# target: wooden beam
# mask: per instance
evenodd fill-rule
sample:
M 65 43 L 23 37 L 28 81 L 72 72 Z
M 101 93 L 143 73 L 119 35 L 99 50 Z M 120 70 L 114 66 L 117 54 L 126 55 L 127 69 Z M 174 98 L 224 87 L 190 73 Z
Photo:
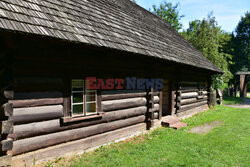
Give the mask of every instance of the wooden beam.
M 2 121 L 0 123 L 0 127 L 1 129 L 0 130 L 1 134 L 9 134 L 13 133 L 13 126 L 14 124 L 12 119 L 8 119 L 10 120 Z
M 43 99 L 49 99 L 60 98 L 64 97 L 62 92 L 58 91 L 49 91 L 51 92 L 46 91 L 44 92 L 15 92 L 14 97 L 13 101 L 14 100 L 26 100 Z
M 177 110 L 178 113 L 188 110 L 201 106 L 205 104 L 207 104 L 207 100 L 203 101 L 196 103 L 191 104 L 183 106 L 181 106 L 180 110 Z
M 139 117 L 135 117 L 117 121 L 106 123 L 96 125 L 92 126 L 75 129 L 56 133 L 29 138 L 21 140 L 14 141 L 13 147 L 12 151 L 13 155 L 16 155 L 47 147 L 54 145 L 80 139 L 99 134 L 114 130 L 125 127 L 141 123 L 145 121 L 145 116 L 137 116 Z
M 73 123 L 66 124 L 62 124 L 59 119 L 57 119 L 46 121 L 32 123 L 20 125 L 15 125 L 14 128 L 14 132 L 7 137 L 9 137 L 15 140 L 17 139 L 21 139 L 25 138 L 30 137 L 52 133 L 79 128 L 105 123 L 114 121 L 133 117 L 146 114 L 147 109 L 146 105 L 141 107 L 133 108 L 109 112 L 105 112 L 101 119 L 93 120 L 81 121 Z M 157 105 L 156 108 L 157 110 Z
M 134 98 L 118 100 L 107 101 L 103 101 L 102 104 L 102 110 L 104 111 L 108 111 L 122 109 L 136 107 L 141 106 L 145 106 L 147 102 L 146 98 L 142 97 L 138 98 Z
M 9 117 L 13 116 L 13 104 L 11 103 L 7 103 L 3 104 L 0 108 L 0 117 L 4 118 L 5 117 Z
M 13 104 L 13 107 L 17 108 L 32 107 L 43 106 L 50 105 L 54 105 L 63 104 L 63 98 L 47 98 L 43 99 L 37 99 L 21 100 L 10 100 L 9 102 Z
M 117 94 L 113 93 L 115 94 L 109 93 L 111 94 L 105 94 L 101 95 L 101 99 L 102 101 L 113 100 L 124 99 L 133 98 L 140 97 L 144 97 L 146 96 L 146 92 L 141 92 L 137 93 L 125 93 L 119 94 L 115 93 Z
M 209 98 L 206 96 L 204 98 L 200 99 L 194 98 L 186 99 L 182 99 L 180 102 L 181 106 L 194 103 L 206 100 Z
M 181 98 L 184 99 L 196 97 L 198 97 L 198 92 L 191 92 L 187 93 L 183 93 L 181 94 Z
M 2 140 L 0 143 L 0 147 L 1 151 L 7 151 L 12 150 L 13 144 L 13 140 L 12 139 L 8 139 L 6 140 Z
M 28 123 L 32 122 L 49 120 L 57 118 L 61 118 L 63 115 L 63 106 L 61 105 L 53 105 L 51 106 L 34 107 L 22 108 L 14 108 L 13 117 L 14 123 L 17 124 Z

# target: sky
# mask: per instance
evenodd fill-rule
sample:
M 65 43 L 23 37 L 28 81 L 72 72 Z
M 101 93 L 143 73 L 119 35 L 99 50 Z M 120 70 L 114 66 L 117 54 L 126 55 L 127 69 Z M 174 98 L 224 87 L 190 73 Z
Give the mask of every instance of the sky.
M 176 3 L 180 3 L 179 11 L 180 9 L 180 14 L 186 16 L 181 19 L 181 23 L 183 24 L 185 30 L 186 29 L 187 29 L 190 21 L 197 19 L 202 20 L 200 19 L 206 18 L 209 12 L 213 12 L 213 14 L 217 20 L 218 24 L 221 28 L 227 32 L 231 32 L 234 31 L 242 15 L 243 16 L 248 11 L 250 11 L 250 0 L 166 0 L 169 2 Z M 152 5 L 154 5 L 158 6 L 163 0 L 136 0 L 137 4 L 143 7 L 148 10 L 150 8 L 152 11 Z

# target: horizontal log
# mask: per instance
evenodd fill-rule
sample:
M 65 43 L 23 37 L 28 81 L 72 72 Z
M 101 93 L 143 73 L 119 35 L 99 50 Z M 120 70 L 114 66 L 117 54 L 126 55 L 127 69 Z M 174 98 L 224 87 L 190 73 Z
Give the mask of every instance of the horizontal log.
M 61 98 L 63 97 L 63 93 L 58 91 L 53 91 L 49 92 L 15 92 L 14 96 L 14 100 L 27 100 L 42 99 Z
M 32 107 L 43 106 L 50 105 L 54 105 L 63 104 L 63 98 L 47 98 L 43 99 L 37 99 L 21 100 L 10 100 L 9 102 L 13 104 L 13 107 L 17 108 Z
M 149 110 L 151 112 L 158 112 L 160 109 L 160 105 L 158 104 L 154 104 L 154 107 Z
M 130 93 L 114 94 L 107 94 L 101 95 L 101 97 L 102 101 L 113 100 L 122 99 L 131 98 L 140 97 L 144 97 L 146 96 L 146 92 L 141 92 L 137 93 Z
M 191 92 L 189 93 L 182 93 L 181 95 L 181 99 L 184 99 L 196 97 L 198 96 L 198 93 L 196 92 Z
M 208 91 L 202 91 L 203 96 L 204 95 L 208 95 Z
M 1 118 L 5 117 L 9 117 L 13 115 L 13 104 L 11 103 L 5 103 L 7 104 L 2 104 L 4 105 L 0 106 L 0 117 L 3 117 Z
M 154 103 L 159 103 L 160 99 L 159 96 L 154 96 Z
M 12 150 L 13 144 L 13 140 L 12 139 L 8 139 L 6 140 L 2 140 L 0 143 L 0 150 L 3 151 L 7 151 Z
M 45 162 L 51 160 L 55 160 L 56 158 L 65 156 L 70 155 L 78 154 L 88 149 L 98 147 L 104 144 L 105 144 L 129 137 L 132 135 L 138 134 L 138 132 L 142 132 L 146 130 L 146 123 L 141 123 L 134 125 L 104 133 L 78 140 L 57 145 L 52 147 L 49 147 L 45 149 L 41 149 L 35 152 L 32 152 L 27 154 L 23 154 L 19 156 L 14 156 L 12 160 L 12 165 L 16 167 L 23 166 L 31 166 Z M 36 160 L 36 164 L 34 164 L 34 160 Z M 0 161 L 1 163 L 1 158 Z
M 0 99 L 1 101 L 5 101 L 11 99 L 15 98 L 14 97 L 14 91 L 8 90 L 1 90 L 0 93 Z
M 181 87 L 181 91 L 190 90 L 198 90 L 197 86 L 195 87 Z
M 205 101 L 203 101 L 196 103 L 190 104 L 183 106 L 181 106 L 181 109 L 176 111 L 179 113 L 187 110 L 188 110 L 201 106 L 208 103 L 206 99 Z
M 198 91 L 197 87 L 196 89 L 189 89 L 181 90 L 182 93 L 197 92 L 198 92 Z
M 145 116 L 137 116 L 139 117 L 127 118 L 129 119 L 120 120 L 112 122 L 100 124 L 92 126 L 75 129 L 56 133 L 45 135 L 14 141 L 13 147 L 12 151 L 13 155 L 16 155 L 35 150 L 42 148 L 48 147 L 54 145 L 71 141 L 84 138 L 95 135 L 110 131 L 129 126 L 141 123 L 145 121 Z
M 181 106 L 189 104 L 198 102 L 202 101 L 207 100 L 207 96 L 201 99 L 194 98 L 186 99 L 181 100 L 180 105 L 181 103 Z
M 64 86 L 62 78 L 56 78 L 50 77 L 52 78 L 40 77 L 18 77 L 14 78 L 14 90 L 17 91 L 51 91 L 62 90 Z
M 159 119 L 159 114 L 160 113 L 156 112 L 154 114 L 154 119 Z
M 14 128 L 14 132 L 7 137 L 9 137 L 15 140 L 17 139 L 21 139 L 25 138 L 30 137 L 41 135 L 68 130 L 78 128 L 85 127 L 98 124 L 105 123 L 117 120 L 124 119 L 141 115 L 145 114 L 147 110 L 147 106 L 144 106 L 140 107 L 109 112 L 107 112 L 103 114 L 102 119 L 83 121 L 79 122 L 70 124 L 61 124 L 59 119 L 52 120 L 48 121 L 38 122 L 27 124 L 19 125 L 15 125 Z M 157 109 L 157 104 L 156 107 Z
M 102 104 L 102 110 L 104 111 L 108 111 L 122 109 L 135 107 L 142 106 L 146 105 L 147 101 L 146 98 L 140 97 L 142 98 L 134 98 L 118 100 L 107 101 L 103 101 Z
M 13 117 L 14 123 L 17 124 L 29 123 L 32 122 L 49 120 L 62 117 L 63 115 L 63 106 L 61 105 L 56 105 L 52 106 L 35 107 L 23 108 L 14 108 Z
M 9 134 L 13 133 L 13 126 L 14 124 L 12 119 L 11 119 L 4 121 L 0 122 L 0 127 L 1 129 L 0 130 L 1 134 Z

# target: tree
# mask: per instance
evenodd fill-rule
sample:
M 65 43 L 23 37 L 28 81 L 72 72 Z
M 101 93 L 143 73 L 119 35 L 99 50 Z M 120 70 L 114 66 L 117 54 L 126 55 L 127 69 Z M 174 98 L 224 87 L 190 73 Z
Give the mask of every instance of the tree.
M 180 15 L 179 12 L 178 7 L 179 9 L 179 3 L 178 3 L 174 5 L 170 2 L 164 1 L 157 8 L 154 4 L 153 7 L 153 13 L 160 17 L 161 18 L 166 22 L 172 26 L 172 27 L 178 31 L 182 28 L 183 25 L 180 22 L 181 18 L 185 16 L 184 15 Z
M 181 34 L 195 47 L 207 58 L 218 67 L 222 70 L 224 71 L 224 75 L 217 76 L 213 77 L 213 80 L 212 85 L 214 89 L 221 88 L 222 88 L 224 82 L 228 82 L 232 77 L 232 75 L 229 69 L 229 66 L 232 62 L 232 57 L 230 49 L 228 46 L 231 40 L 231 34 L 222 31 L 220 27 L 217 24 L 215 17 L 214 18 L 211 12 L 206 19 L 200 20 L 195 20 L 189 23 L 189 28 Z
M 236 63 L 232 65 L 231 69 L 233 73 L 237 72 L 238 71 L 246 71 L 250 70 L 250 28 L 250 13 L 248 12 L 247 11 L 244 17 L 241 17 L 241 19 L 236 28 L 235 33 L 236 31 L 236 35 L 233 39 L 234 54 L 233 61 Z

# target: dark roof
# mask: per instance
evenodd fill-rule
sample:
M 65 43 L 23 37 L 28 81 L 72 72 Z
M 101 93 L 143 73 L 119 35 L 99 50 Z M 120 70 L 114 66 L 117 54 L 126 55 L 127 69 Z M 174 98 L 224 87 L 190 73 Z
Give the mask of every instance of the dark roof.
M 250 71 L 239 71 L 235 74 L 238 75 L 250 75 Z
M 129 0 L 0 0 L 0 29 L 10 30 L 58 38 L 70 41 L 91 44 L 97 46 L 102 46 L 140 54 L 156 57 L 168 60 L 214 71 L 221 72 L 216 66 L 209 61 L 196 49 L 191 45 L 169 25 L 158 17 L 137 5 Z

